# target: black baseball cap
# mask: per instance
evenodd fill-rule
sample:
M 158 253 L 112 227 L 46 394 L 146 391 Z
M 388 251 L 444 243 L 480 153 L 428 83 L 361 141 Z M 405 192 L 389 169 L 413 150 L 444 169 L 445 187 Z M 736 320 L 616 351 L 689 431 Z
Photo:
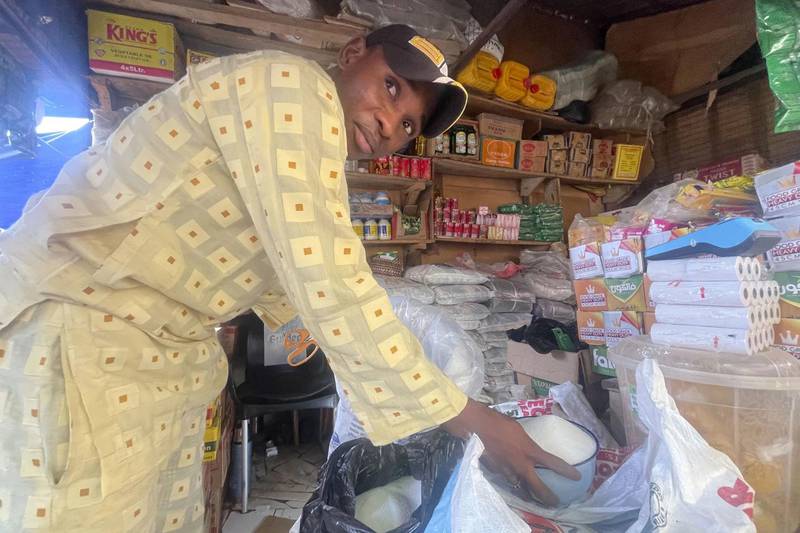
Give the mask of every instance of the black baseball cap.
M 428 138 L 436 137 L 451 127 L 462 115 L 466 107 L 468 94 L 463 85 L 448 76 L 448 69 L 444 55 L 435 45 L 407 25 L 395 24 L 380 28 L 366 36 L 366 47 L 382 45 L 385 59 L 390 68 L 405 79 L 409 80 L 433 83 L 439 90 L 439 98 L 433 113 L 422 129 L 422 134 Z

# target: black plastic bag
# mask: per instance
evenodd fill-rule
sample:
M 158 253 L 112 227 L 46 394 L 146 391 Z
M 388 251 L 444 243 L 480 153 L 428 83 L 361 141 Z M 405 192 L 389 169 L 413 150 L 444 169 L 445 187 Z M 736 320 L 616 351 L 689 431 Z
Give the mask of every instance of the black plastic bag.
M 406 524 L 392 531 L 392 533 L 421 533 L 427 524 L 455 467 L 463 454 L 465 443 L 441 430 L 435 430 L 430 432 L 416 435 L 403 445 L 395 444 L 375 448 L 367 439 L 359 439 L 344 443 L 337 448 L 320 471 L 318 487 L 303 509 L 300 529 L 301 533 L 374 533 L 372 529 L 355 519 L 355 496 L 405 476 L 412 476 L 421 482 L 422 503 Z

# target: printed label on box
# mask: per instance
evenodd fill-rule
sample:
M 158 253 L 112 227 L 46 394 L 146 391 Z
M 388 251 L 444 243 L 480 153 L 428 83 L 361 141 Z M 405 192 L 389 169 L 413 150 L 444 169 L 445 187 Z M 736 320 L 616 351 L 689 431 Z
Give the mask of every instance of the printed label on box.
M 606 291 L 608 295 L 608 310 L 611 311 L 621 310 L 642 312 L 646 310 L 646 303 L 643 285 L 644 285 L 643 276 L 639 275 L 626 278 L 605 278 Z
M 782 318 L 780 322 L 774 326 L 775 344 L 782 349 L 790 353 L 800 360 L 800 319 L 790 319 Z
M 778 283 L 780 296 L 780 308 L 781 318 L 788 319 L 800 319 L 800 271 L 792 272 L 776 272 L 773 276 L 774 280 Z
M 608 302 L 605 283 L 603 278 L 597 278 L 593 279 L 578 279 L 573 282 L 576 296 L 577 305 L 580 310 L 587 311 L 603 311 L 608 310 Z
M 642 249 L 642 239 L 638 237 L 632 237 L 623 240 L 604 243 L 602 245 L 602 261 L 605 277 L 623 278 L 642 273 L 643 258 Z
M 770 223 L 780 230 L 781 236 L 781 240 L 777 245 L 767 252 L 767 256 L 773 272 L 778 271 L 796 271 L 800 270 L 800 216 L 788 216 L 771 220 Z
M 574 247 L 570 249 L 570 260 L 573 272 L 573 279 L 585 279 L 603 276 L 603 267 L 598 244 L 597 242 L 587 244 Z
M 608 350 L 606 346 L 596 346 L 591 348 L 593 363 L 592 371 L 595 373 L 611 377 L 616 377 L 615 365 L 608 356 L 607 350 Z
M 616 152 L 613 176 L 614 179 L 634 181 L 638 179 L 641 161 L 644 147 L 640 145 L 631 145 L 619 144 L 615 146 Z
M 592 312 L 578 311 L 577 315 L 578 335 L 580 340 L 589 345 L 605 345 L 605 339 L 604 312 Z
M 756 190 L 764 212 L 765 216 L 784 216 L 790 214 L 800 214 L 800 183 L 798 183 L 798 174 L 800 174 L 800 161 L 769 170 L 759 175 L 755 179 Z
M 642 331 L 642 319 L 639 313 L 628 311 L 605 311 L 603 316 L 605 331 L 605 345 L 609 347 L 613 347 L 621 340 L 628 337 L 641 335 Z

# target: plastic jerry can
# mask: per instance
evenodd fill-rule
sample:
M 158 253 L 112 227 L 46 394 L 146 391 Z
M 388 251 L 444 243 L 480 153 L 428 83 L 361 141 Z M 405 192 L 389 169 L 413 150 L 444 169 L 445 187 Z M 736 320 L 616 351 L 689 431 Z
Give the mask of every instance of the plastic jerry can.
M 458 73 L 457 80 L 464 85 L 488 93 L 492 93 L 496 87 L 500 71 L 499 72 L 500 63 L 496 57 L 484 51 L 479 51 L 462 70 Z
M 507 101 L 516 102 L 525 96 L 528 90 L 525 84 L 530 74 L 529 68 L 521 63 L 510 61 L 503 61 L 500 65 L 500 74 L 498 82 L 495 88 L 495 94 L 499 97 Z
M 553 105 L 555 100 L 557 85 L 554 80 L 544 75 L 536 74 L 527 78 L 525 83 L 527 90 L 525 96 L 518 102 L 523 106 L 542 111 L 549 110 Z

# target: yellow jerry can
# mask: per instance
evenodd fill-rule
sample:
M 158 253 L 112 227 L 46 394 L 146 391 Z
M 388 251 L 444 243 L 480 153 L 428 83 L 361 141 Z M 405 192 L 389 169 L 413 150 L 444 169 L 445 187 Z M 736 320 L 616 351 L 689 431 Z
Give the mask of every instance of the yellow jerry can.
M 519 102 L 522 105 L 537 110 L 543 111 L 548 110 L 553 106 L 555 99 L 557 87 L 555 80 L 543 75 L 531 75 L 526 81 L 527 91 L 525 95 Z
M 507 101 L 516 102 L 525 96 L 527 92 L 525 83 L 530 74 L 528 67 L 518 62 L 508 60 L 504 61 L 500 64 L 500 74 L 499 79 L 494 91 L 497 96 Z
M 479 51 L 470 61 L 458 74 L 456 78 L 459 82 L 466 86 L 488 93 L 492 93 L 496 87 L 500 73 L 499 69 L 500 63 L 495 56 L 484 51 Z

